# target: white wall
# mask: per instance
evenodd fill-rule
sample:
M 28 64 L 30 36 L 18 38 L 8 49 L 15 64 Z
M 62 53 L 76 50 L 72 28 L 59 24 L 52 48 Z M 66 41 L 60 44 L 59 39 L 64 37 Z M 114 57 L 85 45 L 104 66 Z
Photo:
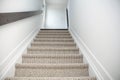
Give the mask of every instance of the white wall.
M 54 29 L 66 29 L 67 27 L 66 13 L 66 9 L 62 7 L 56 6 L 47 5 L 47 6 L 46 10 L 47 8 L 46 13 L 46 21 L 45 28 Z
M 43 0 L 0 0 L 0 13 L 11 12 L 18 12 L 29 11 L 33 11 L 40 10 L 42 8 Z
M 76 39 L 79 39 L 79 43 L 85 44 L 83 46 L 87 49 L 89 53 L 86 54 L 90 56 L 88 56 L 97 69 L 98 73 L 105 79 L 99 79 L 102 80 L 120 80 L 120 61 L 119 63 L 120 59 L 120 1 L 118 0 L 70 0 L 69 8 L 70 24 L 70 30 L 77 35 Z M 81 38 L 81 42 L 80 41 Z
M 45 0 L 46 4 L 48 5 L 59 6 L 59 7 L 66 8 L 67 6 L 68 0 Z
M 15 63 L 15 62 L 23 53 L 26 48 L 27 50 L 28 44 L 30 44 L 30 40 L 34 40 L 33 39 L 35 35 L 40 29 L 40 28 L 43 24 L 42 21 L 42 17 L 44 16 L 40 15 L 35 15 L 37 16 L 32 16 L 32 17 L 17 21 L 13 23 L 8 24 L 1 26 L 0 27 L 0 79 L 3 78 L 10 69 Z M 9 74 L 8 76 L 10 76 Z
M 36 33 L 40 30 L 41 26 L 43 26 L 43 14 L 38 14 L 40 15 L 37 15 L 14 22 L 4 25 L 0 26 L 0 80 L 4 79 L 7 75 L 8 76 L 14 75 L 14 70 L 13 70 L 15 66 L 15 64 L 18 59 L 24 52 L 27 48 L 31 41 L 35 37 Z M 42 9 L 42 6 L 43 0 L 0 0 L 0 13 L 17 12 L 35 11 L 37 10 L 37 11 Z

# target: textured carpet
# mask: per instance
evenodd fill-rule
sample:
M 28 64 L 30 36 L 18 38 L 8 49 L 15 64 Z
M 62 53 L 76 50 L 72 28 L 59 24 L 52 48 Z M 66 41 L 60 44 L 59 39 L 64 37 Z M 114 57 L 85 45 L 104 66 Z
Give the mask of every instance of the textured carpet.
M 41 30 L 36 36 L 33 42 L 31 44 L 31 48 L 30 46 L 27 50 L 27 54 L 23 54 L 22 57 L 22 63 L 20 64 L 16 64 L 15 69 L 15 76 L 13 77 L 9 77 L 4 80 L 96 80 L 96 78 L 94 77 L 90 77 L 89 74 L 89 65 L 84 63 L 83 62 L 83 55 L 79 53 L 79 49 L 76 45 L 73 39 L 68 30 Z

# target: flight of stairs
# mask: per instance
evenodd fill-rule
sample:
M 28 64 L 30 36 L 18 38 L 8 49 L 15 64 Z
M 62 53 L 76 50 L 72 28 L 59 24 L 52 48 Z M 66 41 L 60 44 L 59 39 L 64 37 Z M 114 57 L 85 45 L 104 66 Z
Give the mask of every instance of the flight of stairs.
M 83 61 L 83 55 L 81 54 L 79 54 L 79 49 L 77 48 L 75 43 L 70 34 L 68 30 L 44 30 L 44 29 L 39 32 L 34 40 L 35 41 L 31 43 L 31 47 L 27 49 L 27 54 L 22 55 L 22 63 L 20 64 L 16 64 L 15 69 L 15 75 L 16 76 L 7 78 L 4 80 L 96 80 L 96 78 L 92 77 L 89 76 L 89 68 L 88 64 L 84 64 Z

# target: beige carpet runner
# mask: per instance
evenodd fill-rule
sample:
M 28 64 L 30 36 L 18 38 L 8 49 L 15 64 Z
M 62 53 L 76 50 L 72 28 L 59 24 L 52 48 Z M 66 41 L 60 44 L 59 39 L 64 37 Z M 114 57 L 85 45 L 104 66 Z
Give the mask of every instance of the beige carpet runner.
M 16 68 L 15 72 L 15 76 L 10 78 L 6 78 L 5 80 L 97 80 L 93 77 L 89 77 L 89 73 L 88 64 L 84 64 L 83 61 L 83 57 L 80 53 L 79 55 L 79 49 L 77 48 L 75 43 L 70 34 L 68 30 L 44 30 L 44 29 L 39 32 L 34 40 L 31 44 L 31 45 L 30 49 L 29 47 L 26 55 L 25 53 L 22 57 L 22 63 L 20 64 L 16 64 L 15 68 Z

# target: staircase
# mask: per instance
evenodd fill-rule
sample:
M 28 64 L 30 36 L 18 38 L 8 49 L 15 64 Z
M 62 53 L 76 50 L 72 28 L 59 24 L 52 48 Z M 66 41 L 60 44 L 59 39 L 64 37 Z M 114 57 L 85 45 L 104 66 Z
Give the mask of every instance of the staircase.
M 33 43 L 32 41 L 31 46 L 32 47 L 28 48 L 27 54 L 22 55 L 22 63 L 20 64 L 16 64 L 15 69 L 16 67 L 15 73 L 15 77 L 11 78 L 12 77 L 4 79 L 7 80 L 97 80 L 93 77 L 89 77 L 88 64 L 84 64 L 83 62 L 83 58 L 82 54 L 79 54 L 79 49 L 77 48 L 75 43 L 70 34 L 68 30 L 41 30 L 37 35 Z

